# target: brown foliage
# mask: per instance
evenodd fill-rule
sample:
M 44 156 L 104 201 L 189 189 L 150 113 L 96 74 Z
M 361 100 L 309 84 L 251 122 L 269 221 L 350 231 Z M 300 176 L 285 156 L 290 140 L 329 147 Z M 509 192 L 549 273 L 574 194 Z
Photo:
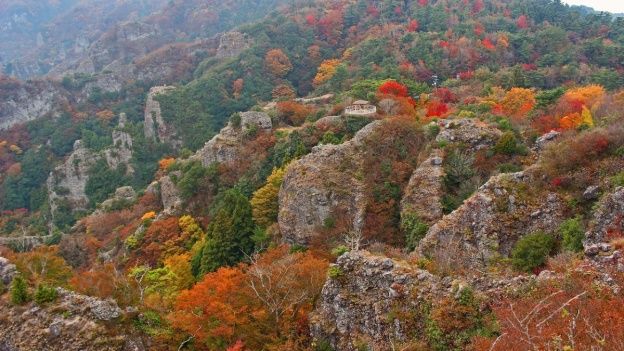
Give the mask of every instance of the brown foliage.
M 314 112 L 313 108 L 296 102 L 290 101 L 284 101 L 277 104 L 278 115 L 281 121 L 290 125 L 295 126 L 299 126 L 304 123 L 306 118 Z
M 293 67 L 288 57 L 284 53 L 281 49 L 273 49 L 268 51 L 265 57 L 265 63 L 270 73 L 278 77 L 282 77 L 292 70 Z

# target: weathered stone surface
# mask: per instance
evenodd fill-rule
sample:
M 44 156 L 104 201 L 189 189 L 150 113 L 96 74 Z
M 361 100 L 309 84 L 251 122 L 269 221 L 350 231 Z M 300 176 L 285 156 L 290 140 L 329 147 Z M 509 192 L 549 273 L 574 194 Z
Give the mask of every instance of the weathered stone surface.
M 13 263 L 12 265 L 9 260 L 3 257 L 0 257 L 0 283 L 4 284 L 5 287 L 9 286 L 13 279 L 13 278 L 17 273 L 16 267 Z
M 550 143 L 556 140 L 561 134 L 560 132 L 556 131 L 553 130 L 545 134 L 540 137 L 535 141 L 534 150 L 539 152 L 540 151 L 544 150 L 545 147 Z
M 85 193 L 85 188 L 88 178 L 88 173 L 91 167 L 97 163 L 101 156 L 83 146 L 82 140 L 77 140 L 74 144 L 74 149 L 65 162 L 55 168 L 51 173 L 47 181 L 50 205 L 53 213 L 54 213 L 62 201 L 67 203 L 72 209 L 76 210 L 87 209 L 89 200 Z
M 142 351 L 146 349 L 141 338 L 130 335 L 127 330 L 113 330 L 114 326 L 103 322 L 115 320 L 121 317 L 123 312 L 114 301 L 106 301 L 74 293 L 58 287 L 59 299 L 51 304 L 39 306 L 33 303 L 23 306 L 13 306 L 5 302 L 0 303 L 0 350 L 28 351 L 32 350 L 51 351 L 55 350 L 78 351 Z
M 219 45 L 217 51 L 216 58 L 232 58 L 237 56 L 245 50 L 249 48 L 251 43 L 245 34 L 239 32 L 234 31 L 228 32 L 221 35 Z
M 401 212 L 402 216 L 408 212 L 416 214 L 422 221 L 430 225 L 442 218 L 443 214 L 442 203 L 444 170 L 442 166 L 442 152 L 436 149 L 427 160 L 426 160 L 414 171 L 406 188 L 404 196 L 401 202 Z
M 160 104 L 155 98 L 160 94 L 164 94 L 176 88 L 169 86 L 156 86 L 151 88 L 147 96 L 146 101 L 144 115 L 144 133 L 146 138 L 163 142 L 168 143 L 175 147 L 181 146 L 181 144 L 176 135 L 174 129 L 166 124 L 162 116 Z
M 624 233 L 624 187 L 618 187 L 614 191 L 603 196 L 598 205 L 593 217 L 589 230 L 586 234 L 585 246 L 587 247 L 604 243 L 608 241 L 609 233 Z
M 437 264 L 454 269 L 478 270 L 484 268 L 496 257 L 509 255 L 516 241 L 522 236 L 539 231 L 553 232 L 564 219 L 565 204 L 561 197 L 554 193 L 542 193 L 531 187 L 532 175 L 526 171 L 513 174 L 504 174 L 493 177 L 459 208 L 436 223 L 421 242 L 418 249 L 419 254 L 434 259 Z
M 329 342 L 335 350 L 348 351 L 358 350 L 356 343 L 366 343 L 371 351 L 391 350 L 390 340 L 398 342 L 407 340 L 405 321 L 389 317 L 392 309 L 406 310 L 433 295 L 440 299 L 447 295 L 447 290 L 438 278 L 426 271 L 417 269 L 406 264 L 384 257 L 376 256 L 364 251 L 347 252 L 339 258 L 333 269 L 340 273 L 337 277 L 328 279 L 324 287 L 318 304 L 311 316 L 311 331 L 316 342 L 324 341 Z
M 47 180 L 47 185 L 49 197 L 49 202 L 53 213 L 56 212 L 60 205 L 66 205 L 73 210 L 83 210 L 88 208 L 89 200 L 85 193 L 85 189 L 89 176 L 90 169 L 99 161 L 103 158 L 110 168 L 116 169 L 121 165 L 126 166 L 126 174 L 130 175 L 134 171 L 131 164 L 132 154 L 132 139 L 130 135 L 122 130 L 125 126 L 126 118 L 123 114 L 120 117 L 118 128 L 113 132 L 113 145 L 99 153 L 86 148 L 81 140 L 77 140 L 74 144 L 74 149 L 67 159 L 53 170 Z
M 181 196 L 180 191 L 177 186 L 172 180 L 170 175 L 164 177 L 159 180 L 160 190 L 160 195 L 163 206 L 163 213 L 166 215 L 174 215 L 180 212 L 183 206 L 183 201 Z M 179 177 L 182 174 L 178 171 L 172 173 L 172 175 Z
M 124 186 L 117 189 L 116 190 L 114 195 L 100 204 L 99 207 L 104 210 L 108 210 L 112 208 L 116 203 L 123 202 L 135 202 L 137 195 L 134 189 L 130 186 Z
M 503 133 L 498 129 L 484 122 L 474 119 L 454 119 L 452 120 L 441 120 L 438 125 L 442 128 L 436 138 L 437 142 L 461 143 L 469 147 L 473 150 L 479 150 L 495 144 Z
M 119 308 L 116 302 L 112 300 L 103 300 L 96 298 L 79 294 L 62 288 L 56 288 L 59 295 L 58 306 L 63 309 L 76 314 L 86 315 L 90 315 L 92 318 L 103 321 L 109 321 L 120 317 L 123 311 Z
M 358 173 L 363 164 L 362 154 L 358 151 L 363 148 L 367 139 L 383 122 L 377 121 L 368 125 L 358 132 L 352 140 L 340 145 L 325 145 L 314 147 L 311 153 L 299 160 L 293 162 L 287 169 L 279 195 L 279 209 L 278 221 L 280 230 L 285 241 L 292 244 L 307 244 L 326 220 L 334 215 L 339 215 L 347 219 L 354 231 L 361 230 L 363 226 L 365 209 L 367 201 L 363 183 Z
M 1 88 L 9 94 L 0 99 L 0 130 L 9 128 L 14 125 L 19 123 L 23 123 L 46 115 L 55 112 L 62 102 L 67 101 L 67 97 L 63 93 L 62 89 L 56 84 L 49 81 L 39 80 L 24 83 L 16 81 L 2 82 Z
M 241 121 L 239 129 L 229 124 L 224 128 L 191 157 L 191 160 L 196 160 L 201 162 L 204 166 L 208 166 L 215 162 L 226 163 L 238 160 L 244 146 L 246 131 L 252 129 L 256 129 L 260 132 L 270 132 L 272 129 L 272 122 L 268 114 L 261 112 L 249 111 L 240 113 Z
M 589 201 L 590 200 L 594 200 L 599 198 L 600 196 L 600 187 L 595 185 L 594 186 L 590 186 L 584 191 L 583 196 L 584 199 Z

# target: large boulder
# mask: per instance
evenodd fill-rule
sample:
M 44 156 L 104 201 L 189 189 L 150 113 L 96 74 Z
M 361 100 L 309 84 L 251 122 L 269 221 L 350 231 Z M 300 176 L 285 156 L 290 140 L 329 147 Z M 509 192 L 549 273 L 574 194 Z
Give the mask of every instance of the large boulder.
M 493 177 L 455 211 L 445 216 L 432 227 L 419 245 L 418 251 L 420 255 L 434 259 L 438 265 L 457 271 L 468 270 L 475 272 L 484 269 L 493 259 L 508 256 L 518 239 L 527 234 L 542 231 L 549 233 L 554 232 L 565 218 L 565 202 L 558 194 L 545 192 L 532 186 L 534 176 L 529 171 L 510 174 L 503 174 Z

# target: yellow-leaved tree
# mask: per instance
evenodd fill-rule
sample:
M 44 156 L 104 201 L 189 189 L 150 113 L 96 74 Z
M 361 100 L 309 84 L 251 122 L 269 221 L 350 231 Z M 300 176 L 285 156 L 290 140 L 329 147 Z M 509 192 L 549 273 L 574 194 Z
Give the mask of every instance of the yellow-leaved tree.
M 252 207 L 252 213 L 254 222 L 261 227 L 266 228 L 277 221 L 278 209 L 279 211 L 278 200 L 279 190 L 282 183 L 285 172 L 285 168 L 275 168 L 272 173 L 267 179 L 266 184 L 255 192 L 250 202 Z
M 338 65 L 340 65 L 340 60 L 336 59 L 327 60 L 323 61 L 319 67 L 316 75 L 313 82 L 317 86 L 322 84 L 330 79 L 335 75 Z

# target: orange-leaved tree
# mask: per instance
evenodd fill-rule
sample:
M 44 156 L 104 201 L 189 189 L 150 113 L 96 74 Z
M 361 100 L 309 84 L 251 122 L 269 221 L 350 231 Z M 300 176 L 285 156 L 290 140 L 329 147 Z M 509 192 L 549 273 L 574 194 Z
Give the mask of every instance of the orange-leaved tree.
M 202 281 L 189 290 L 181 292 L 176 301 L 175 308 L 168 318 L 174 328 L 178 329 L 192 336 L 198 349 L 223 349 L 241 342 L 251 350 L 262 349 L 270 345 L 276 346 L 282 343 L 297 344 L 302 340 L 307 340 L 309 335 L 306 317 L 319 295 L 325 280 L 328 261 L 314 257 L 312 253 L 290 253 L 289 247 L 281 246 L 250 257 L 250 264 L 236 267 L 222 268 L 205 276 Z
M 265 57 L 265 62 L 267 67 L 272 74 L 278 77 L 283 77 L 291 71 L 293 67 L 287 55 L 280 49 L 273 49 L 268 51 Z
M 536 104 L 536 100 L 534 92 L 530 89 L 520 88 L 513 88 L 507 92 L 501 102 L 502 108 L 502 112 L 506 115 L 511 117 L 517 120 L 524 119 L 529 112 L 533 109 Z
M 340 60 L 336 59 L 332 59 L 330 60 L 326 60 L 322 62 L 317 71 L 317 73 L 313 81 L 314 85 L 320 85 L 324 83 L 330 79 L 335 75 L 337 67 L 341 64 Z

